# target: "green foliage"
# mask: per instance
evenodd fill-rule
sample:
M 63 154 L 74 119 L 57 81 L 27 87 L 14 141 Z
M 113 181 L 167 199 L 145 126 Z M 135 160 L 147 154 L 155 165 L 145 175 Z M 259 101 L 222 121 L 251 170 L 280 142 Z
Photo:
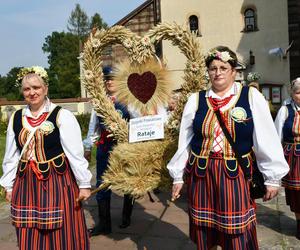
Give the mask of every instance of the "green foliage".
M 1 119 L 0 124 L 0 136 L 2 136 L 6 135 L 7 125 L 8 127 L 8 121 L 2 121 Z
M 21 67 L 13 67 L 5 77 L 0 77 L 0 97 L 4 98 L 4 97 L 9 100 L 22 100 L 22 95 L 20 92 L 19 88 L 15 86 L 17 75 Z
M 83 114 L 76 115 L 76 117 L 81 129 L 81 131 L 83 138 L 85 138 L 87 134 L 88 130 L 89 123 L 90 119 L 90 114 L 88 113 L 81 113 Z
M 90 24 L 89 19 L 86 13 L 81 9 L 80 4 L 76 4 L 76 6 L 74 10 L 72 11 L 70 16 L 68 20 L 68 24 L 67 28 L 69 32 L 78 36 L 81 38 L 83 38 L 89 33 L 90 29 Z
M 44 52 L 49 53 L 48 62 L 50 66 L 48 71 L 49 75 L 49 91 L 51 98 L 71 98 L 80 96 L 80 82 L 79 75 L 80 77 L 79 59 L 78 61 L 79 50 L 78 43 L 79 45 L 79 40 L 78 36 L 70 33 L 60 32 L 53 32 L 51 36 L 46 37 L 45 42 L 42 48 Z
M 76 117 L 81 129 L 82 138 L 85 139 L 87 135 L 90 118 L 90 114 L 89 113 L 86 113 L 82 114 L 76 115 Z M 96 164 L 96 147 L 93 147 L 92 150 L 91 162 L 89 163 L 90 169 L 94 168 Z
M 92 16 L 91 20 L 90 29 L 96 28 L 100 29 L 102 28 L 106 29 L 108 28 L 108 24 L 105 22 L 103 20 L 99 14 L 97 13 L 96 12 L 94 16 Z

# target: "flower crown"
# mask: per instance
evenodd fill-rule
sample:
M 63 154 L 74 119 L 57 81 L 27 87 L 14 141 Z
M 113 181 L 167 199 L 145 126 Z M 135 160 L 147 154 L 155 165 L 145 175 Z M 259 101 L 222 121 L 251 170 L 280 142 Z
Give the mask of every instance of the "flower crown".
M 231 60 L 234 60 L 230 55 L 228 51 L 223 51 L 221 52 L 217 50 L 214 50 L 208 53 L 207 59 L 211 58 L 220 60 L 224 62 L 227 62 Z
M 20 87 L 22 83 L 22 79 L 23 79 L 25 75 L 32 73 L 36 74 L 42 78 L 47 85 L 48 85 L 48 75 L 46 71 L 43 67 L 37 66 L 33 66 L 31 67 L 27 67 L 21 68 L 18 74 L 17 75 L 16 83 L 15 85 L 16 87 Z

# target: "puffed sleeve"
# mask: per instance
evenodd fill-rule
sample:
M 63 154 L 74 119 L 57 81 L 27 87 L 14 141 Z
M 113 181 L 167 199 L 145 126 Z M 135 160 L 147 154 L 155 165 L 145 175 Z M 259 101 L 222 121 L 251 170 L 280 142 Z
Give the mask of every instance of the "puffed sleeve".
M 192 139 L 193 135 L 193 122 L 198 105 L 198 99 L 199 93 L 193 93 L 189 98 L 184 108 L 181 121 L 178 145 L 178 149 L 170 161 L 167 166 L 170 174 L 174 181 L 173 183 L 183 183 L 183 171 L 187 162 L 189 153 L 190 145 L 189 145 Z
M 273 120 L 270 113 L 269 107 L 267 102 L 263 96 L 258 90 L 254 88 L 250 88 L 249 96 L 250 95 L 249 100 L 253 118 L 254 126 L 253 141 L 254 147 L 254 151 L 256 156 L 257 164 L 259 169 L 262 173 L 264 177 L 265 181 L 265 185 L 279 186 L 281 178 L 285 176 L 289 172 L 289 167 L 284 157 L 283 151 L 280 140 L 274 125 Z
M 70 111 L 63 109 L 61 109 L 58 116 L 58 125 L 60 133 L 60 138 L 63 149 L 70 163 L 71 168 L 74 174 L 80 188 L 90 188 L 91 186 L 90 182 L 92 177 L 91 173 L 88 169 L 88 163 L 84 156 L 84 152 L 82 140 L 80 127 L 74 115 Z
M 19 161 L 20 153 L 17 147 L 15 140 L 15 134 L 13 130 L 13 121 L 14 115 L 11 116 L 7 129 L 6 138 L 6 142 L 5 153 L 2 165 L 3 170 L 3 174 L 0 180 L 0 185 L 4 187 L 6 191 L 11 191 L 13 186 L 14 181 L 16 176 L 18 161 Z
M 281 141 L 283 137 L 282 134 L 282 130 L 286 119 L 288 115 L 288 111 L 286 106 L 285 105 L 281 107 L 278 112 L 275 120 L 275 126 L 280 139 Z

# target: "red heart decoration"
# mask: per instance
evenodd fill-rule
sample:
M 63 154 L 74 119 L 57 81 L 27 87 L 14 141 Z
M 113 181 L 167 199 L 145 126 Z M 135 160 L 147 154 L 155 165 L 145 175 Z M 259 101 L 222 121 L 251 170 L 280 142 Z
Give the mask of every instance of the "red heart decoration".
M 140 101 L 145 104 L 150 100 L 154 93 L 156 89 L 157 83 L 156 77 L 152 72 L 148 71 L 140 75 L 138 73 L 134 73 L 130 74 L 127 80 L 127 84 L 129 89 L 134 96 Z

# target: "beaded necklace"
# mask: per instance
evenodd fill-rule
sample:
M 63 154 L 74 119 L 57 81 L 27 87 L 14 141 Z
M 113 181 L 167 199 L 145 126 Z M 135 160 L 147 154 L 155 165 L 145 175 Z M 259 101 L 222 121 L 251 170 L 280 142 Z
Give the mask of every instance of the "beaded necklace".
M 212 106 L 214 111 L 218 110 L 225 106 L 229 103 L 233 96 L 234 95 L 230 95 L 230 96 L 223 99 L 221 99 L 209 97 L 209 101 L 211 105 Z
M 38 126 L 47 118 L 48 112 L 45 112 L 37 118 L 27 117 L 26 115 L 27 120 L 30 125 L 30 126 L 34 127 Z

